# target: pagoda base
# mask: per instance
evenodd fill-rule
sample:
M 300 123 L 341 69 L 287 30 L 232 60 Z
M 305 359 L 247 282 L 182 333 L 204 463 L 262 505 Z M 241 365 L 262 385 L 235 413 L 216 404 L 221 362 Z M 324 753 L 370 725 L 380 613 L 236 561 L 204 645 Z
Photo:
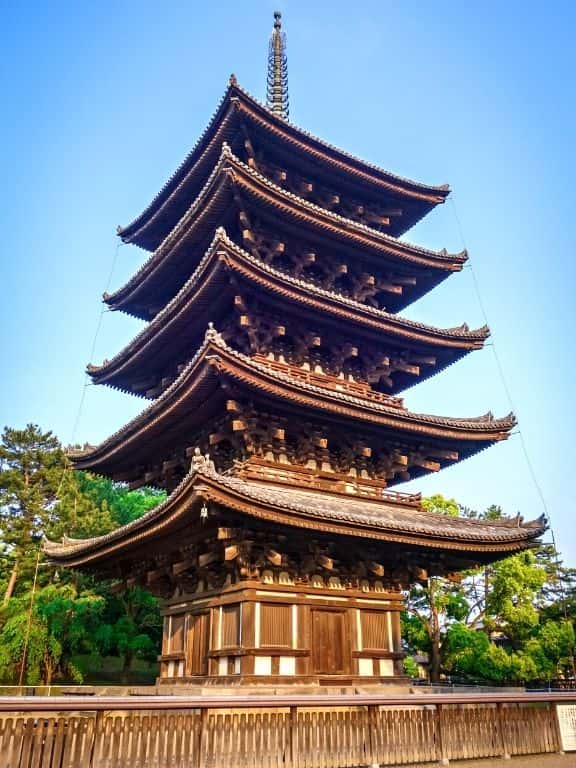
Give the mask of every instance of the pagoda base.
M 321 689 L 355 689 L 369 685 L 406 685 L 400 637 L 400 615 L 403 605 L 400 589 L 385 588 L 381 581 L 365 582 L 361 590 L 343 584 L 336 575 L 325 578 L 316 575 L 302 583 L 294 583 L 287 574 L 264 574 L 264 579 L 229 584 L 217 590 L 177 596 L 165 602 L 163 652 L 159 658 L 160 668 L 159 686 L 188 686 L 196 688 L 277 688 L 296 687 L 317 692 Z
M 389 693 L 407 694 L 412 691 L 410 678 L 404 676 L 372 678 L 368 685 L 365 677 L 337 677 L 327 678 L 308 676 L 278 677 L 241 677 L 235 678 L 231 677 L 181 678 L 157 678 L 157 688 L 159 695 L 174 694 L 215 695 L 238 694 L 241 689 L 242 694 L 267 695 L 287 695 L 296 693 L 300 695 L 365 694 Z

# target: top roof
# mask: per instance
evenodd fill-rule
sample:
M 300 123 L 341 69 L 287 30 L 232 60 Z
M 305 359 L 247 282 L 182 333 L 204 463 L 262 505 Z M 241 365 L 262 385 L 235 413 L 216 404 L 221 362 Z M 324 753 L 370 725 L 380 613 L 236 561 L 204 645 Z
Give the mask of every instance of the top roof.
M 118 228 L 123 242 L 136 244 L 148 250 L 154 250 L 175 225 L 197 194 L 215 164 L 222 142 L 227 141 L 235 148 L 238 143 L 244 144 L 242 125 L 248 125 L 275 143 L 282 152 L 287 152 L 292 156 L 308 156 L 311 165 L 320 173 L 328 174 L 333 178 L 338 177 L 351 186 L 359 187 L 372 198 L 388 198 L 402 203 L 405 210 L 403 216 L 395 219 L 389 230 L 395 236 L 403 234 L 436 205 L 445 201 L 449 191 L 448 185 L 431 186 L 400 177 L 334 147 L 275 114 L 258 102 L 237 84 L 236 79 L 232 76 L 228 87 L 209 125 L 194 148 L 146 209 L 127 226 Z

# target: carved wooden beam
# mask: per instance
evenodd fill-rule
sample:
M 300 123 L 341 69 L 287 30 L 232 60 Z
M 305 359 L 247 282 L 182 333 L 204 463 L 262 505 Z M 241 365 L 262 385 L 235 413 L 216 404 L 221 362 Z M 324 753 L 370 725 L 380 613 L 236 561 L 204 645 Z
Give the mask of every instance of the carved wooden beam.
M 281 566 L 282 562 L 282 554 L 272 549 L 269 549 L 265 554 L 266 559 L 272 564 L 276 566 Z
M 383 565 L 379 563 L 372 561 L 368 561 L 366 565 L 369 572 L 379 577 L 383 577 L 385 574 L 385 569 Z
M 435 448 L 428 451 L 429 455 L 436 458 L 441 458 L 452 461 L 458 461 L 459 457 L 459 451 L 450 450 Z
M 228 562 L 235 560 L 240 554 L 240 549 L 238 545 L 234 544 L 225 547 L 224 552 L 224 560 Z
M 204 568 L 218 560 L 219 560 L 219 554 L 214 551 L 209 551 L 198 556 L 198 564 L 199 568 Z
M 439 462 L 430 460 L 419 456 L 410 456 L 410 464 L 413 465 L 418 466 L 429 471 L 436 472 L 441 469 L 441 465 Z
M 397 283 L 404 286 L 416 286 L 417 282 L 417 278 L 415 276 L 401 275 L 394 275 L 393 279 L 392 277 L 393 282 Z

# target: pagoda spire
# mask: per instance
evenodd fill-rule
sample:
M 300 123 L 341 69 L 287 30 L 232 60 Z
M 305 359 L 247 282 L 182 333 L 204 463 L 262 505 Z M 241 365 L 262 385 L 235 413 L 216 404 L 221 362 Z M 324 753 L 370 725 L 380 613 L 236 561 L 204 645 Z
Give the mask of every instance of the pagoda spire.
M 288 74 L 286 47 L 286 37 L 281 28 L 281 11 L 274 11 L 274 26 L 269 45 L 267 84 L 267 105 L 270 110 L 284 119 L 289 119 Z

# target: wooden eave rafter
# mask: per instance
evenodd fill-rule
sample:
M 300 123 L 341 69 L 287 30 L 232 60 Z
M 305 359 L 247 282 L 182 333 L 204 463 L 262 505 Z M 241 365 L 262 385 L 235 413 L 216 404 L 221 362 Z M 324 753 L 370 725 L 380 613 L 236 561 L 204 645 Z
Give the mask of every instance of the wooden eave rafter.
M 74 457 L 76 468 L 106 473 L 117 472 L 141 462 L 142 452 L 135 447 L 147 445 L 157 452 L 159 437 L 174 423 L 188 431 L 192 428 L 190 424 L 183 426 L 182 416 L 197 420 L 196 429 L 210 417 L 209 406 L 211 395 L 221 387 L 221 380 L 229 380 L 253 393 L 280 404 L 285 408 L 307 409 L 340 420 L 348 421 L 413 439 L 437 440 L 442 443 L 458 441 L 463 458 L 507 437 L 516 422 L 512 414 L 497 420 L 490 414 L 479 418 L 463 419 L 417 414 L 392 404 L 377 403 L 357 396 L 335 391 L 292 379 L 271 369 L 228 347 L 215 329 L 208 329 L 204 342 L 196 354 L 174 382 L 142 413 L 90 452 Z
M 163 281 L 162 275 L 176 265 L 184 244 L 205 240 L 211 236 L 210 230 L 220 225 L 224 212 L 229 212 L 231 187 L 248 196 L 255 205 L 268 207 L 276 220 L 284 220 L 299 228 L 310 228 L 316 235 L 338 240 L 343 245 L 361 250 L 366 258 L 384 260 L 405 268 L 425 270 L 432 275 L 426 282 L 428 290 L 454 272 L 460 271 L 467 258 L 467 253 L 449 254 L 445 251 L 438 252 L 407 243 L 317 206 L 279 187 L 243 163 L 224 145 L 219 159 L 206 183 L 186 212 L 148 260 L 139 269 L 128 282 L 112 294 L 106 294 L 104 299 L 112 309 L 120 309 L 147 319 L 138 307 L 152 302 L 153 288 L 148 287 Z M 426 291 L 419 291 L 405 303 L 413 300 Z M 173 290 L 172 296 L 182 284 L 183 279 Z M 189 260 L 189 248 L 186 252 Z
M 235 130 L 243 137 L 240 125 L 247 123 L 256 127 L 292 154 L 296 153 L 309 157 L 312 163 L 324 167 L 328 173 L 343 177 L 364 190 L 368 189 L 373 196 L 384 195 L 409 203 L 413 213 L 400 218 L 392 234 L 401 235 L 436 205 L 444 202 L 449 192 L 448 186 L 431 186 L 397 176 L 383 169 L 365 162 L 336 148 L 277 116 L 258 102 L 235 83 L 230 84 L 210 123 L 191 152 L 144 211 L 127 226 L 118 230 L 124 242 L 134 243 L 148 250 L 154 250 L 162 238 L 175 223 L 174 214 L 170 215 L 170 206 L 176 207 L 176 220 L 187 203 L 177 203 L 178 198 L 192 199 L 208 173 L 206 167 L 218 146 L 223 140 L 230 140 L 230 131 Z
M 212 468 L 206 466 L 192 470 L 163 503 L 137 520 L 105 535 L 84 540 L 64 538 L 62 542 L 44 541 L 44 551 L 51 562 L 68 566 L 101 566 L 121 557 L 123 561 L 144 551 L 152 552 L 155 543 L 185 529 L 196 530 L 200 528 L 199 505 L 206 503 L 218 505 L 219 515 L 225 518 L 226 510 L 277 524 L 336 535 L 351 536 L 433 550 L 456 551 L 466 550 L 466 556 L 490 561 L 530 546 L 547 528 L 543 518 L 525 524 L 520 520 L 482 521 L 448 517 L 387 500 L 369 500 L 353 498 L 335 499 L 330 495 L 319 492 L 275 488 L 238 478 L 220 475 Z
M 472 350 L 481 348 L 489 333 L 487 327 L 470 331 L 466 326 L 450 329 L 439 329 L 373 308 L 278 271 L 255 258 L 231 241 L 223 229 L 219 229 L 206 253 L 195 271 L 178 293 L 150 323 L 116 356 L 100 367 L 89 366 L 88 371 L 95 383 L 105 383 L 133 392 L 132 383 L 142 376 L 139 370 L 143 365 L 147 370 L 162 364 L 162 350 L 168 350 L 171 338 L 181 338 L 184 327 L 187 338 L 192 333 L 196 341 L 200 338 L 209 320 L 214 320 L 214 306 L 210 299 L 216 290 L 222 290 L 222 282 L 229 283 L 228 275 L 234 274 L 257 288 L 263 289 L 268 297 L 275 297 L 305 311 L 321 314 L 329 320 L 351 322 L 355 328 L 351 335 L 361 336 L 366 334 L 382 343 L 386 338 L 394 345 L 416 346 L 437 358 L 437 364 L 424 370 L 418 381 L 434 374 Z

